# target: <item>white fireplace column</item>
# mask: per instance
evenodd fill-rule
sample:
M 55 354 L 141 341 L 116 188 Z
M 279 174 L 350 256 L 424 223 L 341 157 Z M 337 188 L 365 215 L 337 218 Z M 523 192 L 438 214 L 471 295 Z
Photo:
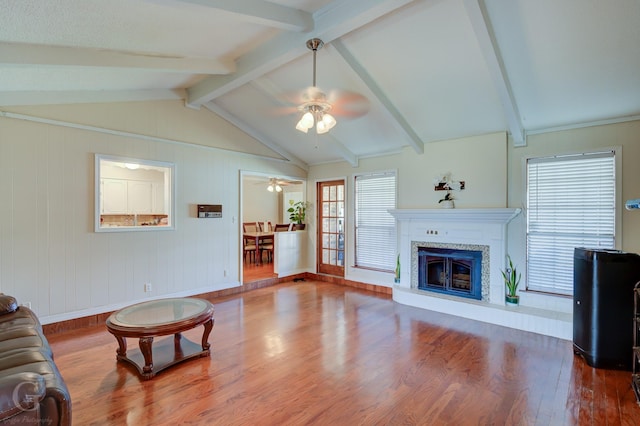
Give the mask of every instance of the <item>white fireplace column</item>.
M 412 269 L 415 273 L 416 268 L 412 266 L 412 242 L 424 243 L 489 246 L 488 266 L 489 270 L 489 299 L 482 302 L 500 305 L 504 305 L 504 298 L 505 290 L 501 272 L 504 268 L 506 255 L 506 224 L 520 213 L 520 209 L 508 208 L 501 209 L 398 209 L 389 211 L 398 220 L 398 243 L 401 266 L 400 282 L 395 285 L 400 290 L 404 290 L 402 300 L 406 299 L 406 291 L 412 290 Z M 434 297 L 423 291 L 415 291 L 409 296 L 417 299 L 421 297 Z M 394 289 L 394 299 L 402 303 L 401 298 L 397 298 Z M 416 300 L 415 306 L 421 306 L 420 300 Z M 461 303 L 468 303 L 468 300 L 460 300 Z

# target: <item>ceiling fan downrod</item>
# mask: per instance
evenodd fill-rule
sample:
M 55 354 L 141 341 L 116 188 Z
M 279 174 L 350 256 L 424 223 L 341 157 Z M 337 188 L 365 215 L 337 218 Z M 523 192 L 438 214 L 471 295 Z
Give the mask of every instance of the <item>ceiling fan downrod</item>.
M 313 51 L 313 82 L 312 86 L 316 88 L 316 59 L 317 51 L 323 47 L 325 42 L 318 38 L 314 38 L 307 41 L 306 44 L 307 48 Z

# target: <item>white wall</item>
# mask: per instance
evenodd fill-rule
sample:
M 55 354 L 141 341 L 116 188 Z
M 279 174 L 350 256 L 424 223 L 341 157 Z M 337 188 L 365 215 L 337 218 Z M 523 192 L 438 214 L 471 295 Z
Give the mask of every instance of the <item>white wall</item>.
M 281 175 L 305 177 L 304 172 L 297 167 L 263 158 L 264 148 L 234 127 L 207 111 L 195 111 L 184 107 L 181 101 L 27 108 L 13 111 L 34 116 L 188 142 L 188 144 L 158 141 L 10 118 L 0 118 L 0 291 L 14 296 L 22 303 L 29 302 L 45 323 L 109 311 L 146 298 L 196 294 L 239 285 L 240 263 L 239 191 L 241 170 L 246 169 Z M 94 153 L 172 162 L 176 164 L 176 229 L 172 231 L 93 233 L 94 209 Z M 223 204 L 222 219 L 197 219 L 195 204 Z M 197 145 L 200 140 L 203 145 L 231 147 L 258 155 L 249 155 Z M 152 283 L 153 292 L 144 294 L 143 283 Z
M 254 181 L 245 179 L 243 187 L 243 207 L 242 211 L 243 217 L 243 222 L 262 222 L 269 221 L 273 224 L 278 223 L 279 193 L 266 191 L 268 183 L 262 183 L 258 184 Z
M 389 170 L 397 170 L 398 188 L 397 207 L 406 209 L 417 208 L 439 208 L 438 201 L 442 196 L 442 192 L 434 191 L 433 180 L 438 174 L 450 172 L 455 180 L 465 180 L 466 190 L 454 193 L 457 208 L 506 208 L 507 192 L 507 161 L 507 140 L 506 133 L 497 133 L 453 140 L 426 144 L 424 155 L 419 155 L 411 148 L 406 148 L 399 154 L 360 160 L 359 166 L 355 168 L 345 163 L 328 164 L 311 167 L 309 171 L 308 190 L 308 200 L 316 200 L 315 186 L 318 181 L 337 179 L 347 179 L 347 215 L 345 239 L 346 249 L 345 278 L 357 281 L 391 287 L 394 278 L 392 273 L 383 273 L 353 267 L 354 260 L 353 227 L 353 175 L 369 172 Z M 309 248 L 310 264 L 315 264 L 316 230 L 316 214 L 307 217 L 310 244 Z

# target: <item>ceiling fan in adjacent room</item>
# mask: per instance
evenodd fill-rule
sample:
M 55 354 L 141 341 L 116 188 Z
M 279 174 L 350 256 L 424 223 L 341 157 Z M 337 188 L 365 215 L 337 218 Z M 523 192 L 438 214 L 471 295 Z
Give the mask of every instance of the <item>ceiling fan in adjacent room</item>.
M 306 45 L 313 53 L 313 74 L 312 85 L 300 93 L 296 94 L 292 100 L 296 105 L 295 110 L 302 115 L 296 125 L 296 130 L 306 133 L 314 126 L 317 134 L 322 134 L 327 132 L 337 124 L 336 117 L 356 118 L 365 114 L 369 108 L 369 101 L 362 95 L 354 92 L 341 90 L 331 90 L 328 96 L 316 86 L 316 61 L 317 51 L 323 47 L 325 43 L 320 39 L 314 38 L 307 41 Z
M 282 192 L 284 186 L 290 185 L 301 184 L 301 181 L 294 181 L 279 179 L 273 177 L 269 179 L 267 185 L 267 191 L 272 192 Z M 263 183 L 257 183 L 260 184 L 265 184 Z

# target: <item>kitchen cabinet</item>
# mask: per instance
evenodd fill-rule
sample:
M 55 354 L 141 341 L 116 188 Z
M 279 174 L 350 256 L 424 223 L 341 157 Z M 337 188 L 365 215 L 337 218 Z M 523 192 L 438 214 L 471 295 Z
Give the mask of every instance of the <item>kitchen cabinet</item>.
M 138 214 L 148 214 L 153 213 L 152 192 L 152 183 L 143 181 L 127 181 L 127 196 L 129 213 Z
M 153 182 L 152 185 L 152 210 L 154 214 L 165 214 L 168 210 L 165 205 L 165 186 L 163 183 Z
M 101 183 L 102 188 L 101 195 L 101 207 L 102 205 L 101 213 L 106 214 L 125 214 L 128 212 L 127 187 L 127 181 L 118 179 L 103 179 Z
M 101 204 L 101 214 L 165 214 L 164 201 L 164 190 L 163 185 L 153 182 L 106 178 L 102 179 Z

